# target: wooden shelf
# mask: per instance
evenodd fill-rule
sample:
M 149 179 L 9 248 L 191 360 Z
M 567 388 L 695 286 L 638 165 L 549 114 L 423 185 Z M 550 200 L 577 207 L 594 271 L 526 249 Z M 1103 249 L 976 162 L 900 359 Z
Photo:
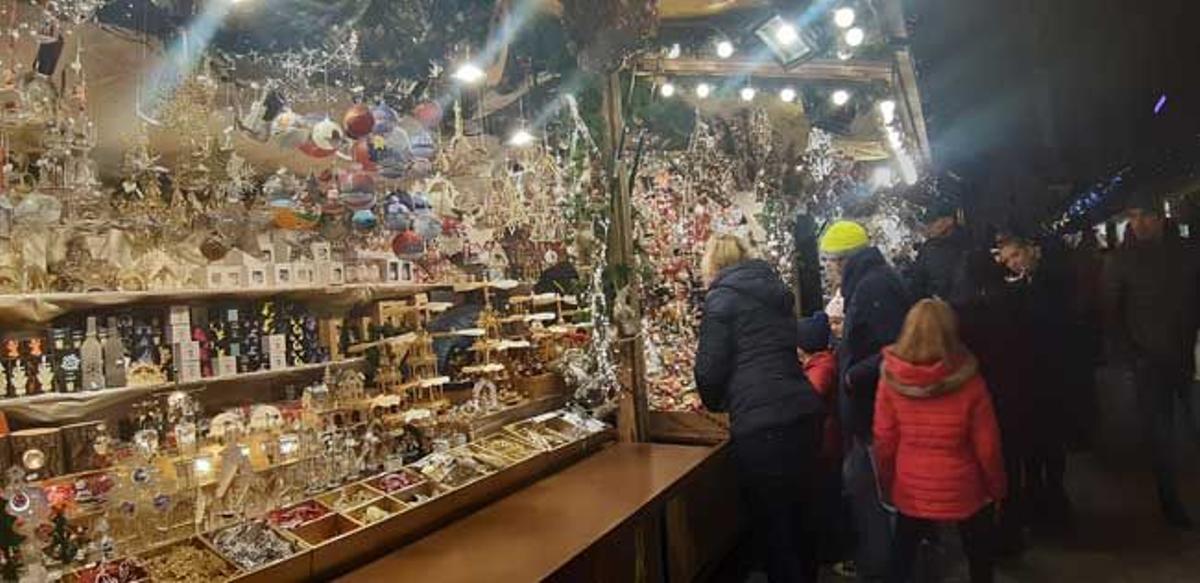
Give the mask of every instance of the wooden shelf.
M 402 297 L 434 290 L 451 288 L 454 284 L 426 284 L 400 283 L 396 284 L 351 284 L 339 286 L 301 286 L 280 288 L 210 289 L 189 289 L 136 292 L 119 292 L 7 294 L 0 296 L 0 326 L 8 327 L 46 323 L 64 314 L 82 310 L 112 308 L 142 304 L 192 303 L 216 300 L 251 300 L 274 297 L 320 300 L 324 304 L 351 304 L 393 297 Z
M 114 388 L 72 393 L 51 393 L 0 400 L 0 408 L 11 422 L 15 421 L 21 424 L 60 424 L 85 420 L 88 416 L 115 406 L 151 396 L 180 390 L 207 389 L 215 386 L 266 382 L 321 371 L 333 366 L 357 366 L 365 363 L 365 358 L 358 357 L 331 362 L 311 364 L 277 370 L 266 370 L 222 377 L 211 377 L 189 382 L 175 382 L 142 386 Z

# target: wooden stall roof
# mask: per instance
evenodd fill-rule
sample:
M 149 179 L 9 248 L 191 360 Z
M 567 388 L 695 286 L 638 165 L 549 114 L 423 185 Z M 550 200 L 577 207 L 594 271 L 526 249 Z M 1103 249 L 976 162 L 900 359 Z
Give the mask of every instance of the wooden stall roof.
M 337 580 L 342 583 L 394 582 L 400 574 L 420 574 L 422 582 L 535 581 L 547 578 L 646 507 L 662 501 L 675 487 L 694 473 L 716 452 L 717 448 L 625 443 L 615 445 L 555 475 L 542 480 L 451 525 Z

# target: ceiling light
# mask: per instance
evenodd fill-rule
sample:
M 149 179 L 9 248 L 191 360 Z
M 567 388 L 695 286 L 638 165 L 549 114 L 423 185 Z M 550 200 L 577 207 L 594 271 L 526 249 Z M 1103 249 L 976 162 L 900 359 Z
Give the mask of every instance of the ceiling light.
M 776 39 L 781 45 L 789 46 L 795 43 L 799 40 L 799 34 L 794 25 L 785 23 L 776 29 L 775 34 Z
M 678 59 L 681 55 L 681 45 L 678 43 L 674 43 L 670 48 L 667 53 L 667 59 Z
M 890 124 L 894 121 L 895 117 L 896 102 L 893 100 L 886 100 L 879 102 L 878 107 L 882 119 L 885 124 Z
M 848 103 L 851 97 L 849 92 L 845 90 L 837 90 L 832 93 L 831 98 L 834 105 L 838 106 L 842 106 Z
M 755 28 L 755 34 L 767 47 L 784 68 L 788 68 L 817 56 L 822 45 L 819 33 L 811 27 L 803 28 L 785 20 L 780 15 L 775 15 Z
M 734 54 L 735 50 L 733 43 L 728 40 L 722 40 L 717 43 L 716 51 L 719 58 L 726 59 L 730 57 Z
M 748 102 L 753 101 L 755 97 L 757 92 L 754 87 L 747 86 L 740 90 L 740 95 L 742 100 Z
M 796 90 L 790 87 L 786 87 L 780 91 L 780 99 L 786 103 L 790 103 L 794 102 L 797 96 Z
M 853 47 L 857 47 L 862 45 L 865 39 L 865 33 L 862 28 L 855 27 L 846 31 L 845 36 L 845 41 L 848 46 Z
M 711 94 L 712 88 L 709 84 L 705 83 L 700 83 L 695 90 L 696 96 L 701 99 L 705 99 Z
M 835 10 L 834 14 L 834 21 L 837 26 L 844 29 L 850 27 L 854 24 L 856 17 L 856 12 L 851 8 L 846 7 Z
M 660 91 L 661 97 L 668 98 L 673 97 L 676 91 L 676 87 L 670 82 L 666 82 L 661 86 Z
M 480 67 L 472 63 L 465 63 L 459 67 L 453 74 L 453 78 L 465 84 L 475 84 L 483 80 L 486 74 Z
M 508 145 L 516 147 L 526 147 L 531 145 L 535 140 L 534 136 L 525 128 L 520 128 L 509 138 Z

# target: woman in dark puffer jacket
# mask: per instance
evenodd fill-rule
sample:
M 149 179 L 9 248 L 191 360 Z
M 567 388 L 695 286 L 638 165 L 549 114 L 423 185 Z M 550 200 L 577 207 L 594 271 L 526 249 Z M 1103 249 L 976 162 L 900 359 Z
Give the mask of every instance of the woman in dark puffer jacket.
M 710 239 L 704 260 L 704 274 L 708 284 L 694 373 L 698 389 L 707 409 L 730 412 L 733 452 L 757 538 L 766 549 L 768 577 L 773 583 L 817 580 L 818 523 L 810 512 L 822 426 L 822 406 L 796 358 L 796 321 L 793 311 L 793 296 L 767 262 L 751 259 L 746 244 L 732 235 L 718 235 Z
M 898 343 L 884 350 L 884 365 L 877 393 L 874 420 L 874 450 L 882 493 L 898 510 L 888 581 L 903 583 L 911 577 L 918 543 L 933 531 L 936 522 L 957 522 L 969 562 L 971 583 L 990 583 L 993 579 L 995 505 L 1005 498 L 1007 485 L 999 431 L 989 395 L 975 359 L 960 343 L 954 311 L 941 300 L 922 300 L 909 312 Z

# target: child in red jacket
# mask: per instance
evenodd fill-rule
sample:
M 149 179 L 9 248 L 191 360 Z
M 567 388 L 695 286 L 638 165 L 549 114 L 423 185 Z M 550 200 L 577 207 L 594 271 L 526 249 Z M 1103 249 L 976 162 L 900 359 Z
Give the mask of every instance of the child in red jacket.
M 816 312 L 812 316 L 799 320 L 797 340 L 798 355 L 807 378 L 824 403 L 826 414 L 820 458 L 823 464 L 830 463 L 840 468 L 842 454 L 840 430 L 838 426 L 836 401 L 838 385 L 838 370 L 836 356 L 830 345 L 831 335 L 830 321 L 824 312 Z
M 875 401 L 874 450 L 880 487 L 898 512 L 888 581 L 902 582 L 910 579 L 919 542 L 933 532 L 937 522 L 956 522 L 961 533 L 973 583 L 993 581 L 995 506 L 1005 498 L 1007 484 L 998 429 L 992 403 L 974 357 L 959 340 L 956 317 L 949 305 L 939 300 L 923 300 L 910 310 L 897 343 L 884 349 L 882 372 Z
M 835 563 L 835 571 L 842 575 L 852 568 L 842 561 L 853 551 L 853 533 L 847 528 L 850 523 L 848 512 L 842 496 L 842 438 L 837 420 L 836 402 L 838 386 L 837 359 L 831 347 L 831 325 L 826 313 L 817 312 L 813 316 L 799 320 L 797 336 L 797 352 L 807 378 L 824 403 L 826 413 L 819 456 L 819 508 L 822 536 L 822 547 L 819 552 L 824 563 Z

